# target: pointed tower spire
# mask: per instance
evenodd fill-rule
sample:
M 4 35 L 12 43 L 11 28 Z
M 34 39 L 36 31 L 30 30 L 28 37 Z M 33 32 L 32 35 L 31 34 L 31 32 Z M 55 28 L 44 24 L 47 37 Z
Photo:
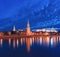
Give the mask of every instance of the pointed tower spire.
M 28 19 L 27 27 L 30 27 L 29 21 Z
M 13 27 L 13 31 L 16 31 L 16 27 L 14 25 Z
M 29 20 L 28 21 L 26 31 L 27 35 L 31 35 L 30 27 Z

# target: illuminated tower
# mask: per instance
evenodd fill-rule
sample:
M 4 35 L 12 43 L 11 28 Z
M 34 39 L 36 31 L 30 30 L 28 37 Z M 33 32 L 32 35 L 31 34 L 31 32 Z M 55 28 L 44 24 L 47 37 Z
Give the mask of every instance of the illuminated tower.
M 13 31 L 16 31 L 15 25 L 13 28 Z
M 26 31 L 27 35 L 31 35 L 30 27 L 29 20 L 28 21 Z

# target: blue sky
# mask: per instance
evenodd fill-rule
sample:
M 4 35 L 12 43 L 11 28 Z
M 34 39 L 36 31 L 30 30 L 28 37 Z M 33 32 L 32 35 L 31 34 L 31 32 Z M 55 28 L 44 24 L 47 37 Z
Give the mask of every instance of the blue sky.
M 0 0 L 0 31 L 12 30 L 12 28 L 15 24 L 17 30 L 18 29 L 25 29 L 26 28 L 27 20 L 29 19 L 31 25 L 31 29 L 42 28 L 48 28 L 52 27 L 56 28 L 60 28 L 60 0 Z

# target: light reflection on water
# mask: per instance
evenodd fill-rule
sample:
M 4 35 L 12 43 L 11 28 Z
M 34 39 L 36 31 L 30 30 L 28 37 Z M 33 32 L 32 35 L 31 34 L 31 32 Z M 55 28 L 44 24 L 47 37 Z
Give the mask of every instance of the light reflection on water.
M 43 37 L 45 38 L 40 37 L 38 38 L 21 38 L 13 39 L 13 42 L 12 39 L 9 38 L 8 40 L 6 39 L 9 44 L 9 47 L 12 43 L 13 47 L 13 48 L 18 47 L 19 47 L 19 45 L 23 46 L 21 45 L 26 44 L 26 50 L 29 52 L 31 50 L 31 46 L 32 46 L 36 43 L 40 45 L 38 46 L 45 46 L 49 47 L 49 46 L 53 47 L 57 45 L 60 41 L 60 38 L 58 37 Z M 5 40 L 4 39 L 0 39 L 0 44 L 2 47 Z

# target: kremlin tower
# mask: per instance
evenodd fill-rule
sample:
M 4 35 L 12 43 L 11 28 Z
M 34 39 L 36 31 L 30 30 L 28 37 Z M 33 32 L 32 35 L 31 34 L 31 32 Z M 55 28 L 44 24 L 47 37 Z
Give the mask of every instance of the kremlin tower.
M 30 27 L 29 20 L 28 21 L 26 31 L 26 33 L 28 36 L 31 35 Z

